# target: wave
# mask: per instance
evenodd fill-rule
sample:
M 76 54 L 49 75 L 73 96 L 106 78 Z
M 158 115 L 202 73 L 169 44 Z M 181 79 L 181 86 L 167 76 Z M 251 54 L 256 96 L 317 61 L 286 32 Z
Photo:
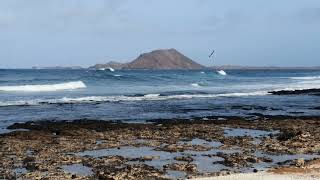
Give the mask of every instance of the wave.
M 320 79 L 318 80 L 312 79 L 314 80 L 309 79 L 311 80 L 306 80 L 298 82 L 294 83 L 296 84 L 286 85 L 288 86 L 284 88 L 280 88 L 273 90 L 276 91 L 288 91 L 303 90 L 316 89 L 320 89 Z
M 297 87 L 293 88 L 289 87 L 288 88 L 276 89 L 268 92 L 281 91 L 294 91 L 309 90 L 320 89 L 320 86 L 316 87 L 299 87 L 301 88 Z
M 146 97 L 152 97 L 150 98 L 154 97 L 158 97 L 162 94 L 147 94 L 143 96 Z
M 228 74 L 223 70 L 218 70 L 217 72 L 219 75 L 226 76 Z
M 200 87 L 208 85 L 205 83 L 191 83 L 193 84 L 189 84 L 194 87 Z
M 12 101 L 0 102 L 0 106 L 30 106 L 34 105 L 53 104 L 69 104 L 92 103 L 110 102 L 133 101 L 155 101 L 166 100 L 177 99 L 177 100 L 181 99 L 206 98 L 230 97 L 253 96 L 259 96 L 268 95 L 269 93 L 265 91 L 256 91 L 258 92 L 242 93 L 236 93 L 214 94 L 188 94 L 170 95 L 166 96 L 161 94 L 147 94 L 139 96 L 126 96 L 122 95 L 116 96 L 91 96 L 72 98 L 66 97 L 58 99 L 37 99 L 22 101 L 24 100 L 16 101 Z
M 192 83 L 191 86 L 198 87 L 200 87 L 200 84 L 196 83 Z
M 73 81 L 75 82 L 70 82 L 57 84 L 39 85 L 29 85 L 11 86 L 0 86 L 0 91 L 14 91 L 33 92 L 39 92 L 54 91 L 71 90 L 83 88 L 86 88 L 86 85 L 81 81 Z
M 307 76 L 305 77 L 292 77 L 289 79 L 300 80 L 315 80 L 320 79 L 320 76 Z

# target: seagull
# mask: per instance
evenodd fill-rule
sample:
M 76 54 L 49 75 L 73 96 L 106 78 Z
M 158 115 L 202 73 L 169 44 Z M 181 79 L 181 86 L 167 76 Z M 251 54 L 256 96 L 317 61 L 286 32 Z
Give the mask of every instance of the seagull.
M 210 53 L 209 57 L 210 59 L 215 52 L 214 49 L 211 54 Z

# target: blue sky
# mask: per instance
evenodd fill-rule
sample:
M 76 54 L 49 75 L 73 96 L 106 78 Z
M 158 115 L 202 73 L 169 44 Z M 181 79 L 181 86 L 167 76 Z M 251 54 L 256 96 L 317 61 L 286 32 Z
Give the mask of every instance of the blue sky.
M 89 66 L 93 64 L 106 62 L 111 60 L 123 62 L 131 61 L 141 53 L 160 48 L 175 48 L 191 58 L 205 65 L 212 63 L 208 56 L 212 48 L 216 50 L 215 64 L 226 64 L 266 66 L 320 66 L 320 0 L 270 0 L 266 1 L 246 0 L 92 0 L 0 0 L 0 68 L 21 68 L 35 66 L 51 66 L 58 65 L 67 66 L 74 65 Z

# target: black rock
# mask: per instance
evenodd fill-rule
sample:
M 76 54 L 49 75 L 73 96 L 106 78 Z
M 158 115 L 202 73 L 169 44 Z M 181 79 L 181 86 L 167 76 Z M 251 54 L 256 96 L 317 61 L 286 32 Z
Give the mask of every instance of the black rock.
M 320 89 L 307 89 L 303 90 L 289 90 L 273 91 L 269 92 L 270 94 L 277 95 L 318 95 L 316 96 L 320 95 Z

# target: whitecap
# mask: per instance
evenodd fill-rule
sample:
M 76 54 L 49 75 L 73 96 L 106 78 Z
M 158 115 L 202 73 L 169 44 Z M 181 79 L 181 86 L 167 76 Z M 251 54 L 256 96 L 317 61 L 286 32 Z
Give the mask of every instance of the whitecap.
M 223 76 L 226 76 L 228 74 L 223 70 L 218 70 L 217 73 Z
M 209 85 L 205 82 L 200 82 L 198 83 L 192 83 L 191 86 L 197 87 L 201 87 Z
M 259 96 L 268 95 L 269 93 L 265 91 L 256 91 L 258 92 L 238 93 L 213 94 L 182 94 L 176 95 L 162 96 L 159 94 L 147 94 L 143 96 L 126 96 L 122 95 L 116 96 L 96 96 L 76 97 L 74 98 L 66 97 L 58 99 L 38 99 L 28 100 L 22 101 L 24 100 L 14 101 L 0 102 L 0 106 L 23 106 L 28 105 L 54 104 L 71 104 L 90 103 L 109 102 L 132 101 L 152 101 L 169 100 L 174 99 L 178 100 L 180 99 L 205 98 L 231 97 L 254 96 Z
M 144 95 L 144 97 L 159 97 L 161 95 L 159 94 L 148 94 Z
M 86 88 L 86 85 L 81 81 L 73 81 L 75 82 L 70 82 L 55 84 L 36 85 L 28 85 L 10 86 L 0 86 L 0 91 L 13 91 L 34 92 L 39 92 L 54 91 L 71 90 L 83 88 Z
M 290 79 L 299 80 L 315 80 L 320 79 L 320 76 L 306 76 L 304 77 L 290 77 Z
M 109 71 L 114 72 L 115 70 L 113 68 L 109 67 L 109 69 L 108 67 Z
M 198 87 L 200 87 L 200 84 L 196 83 L 192 83 L 191 86 Z
M 297 82 L 293 84 L 291 84 L 285 85 L 288 87 L 274 89 L 273 91 L 290 91 L 301 90 L 316 89 L 320 89 L 320 79 L 318 80 L 306 80 Z

